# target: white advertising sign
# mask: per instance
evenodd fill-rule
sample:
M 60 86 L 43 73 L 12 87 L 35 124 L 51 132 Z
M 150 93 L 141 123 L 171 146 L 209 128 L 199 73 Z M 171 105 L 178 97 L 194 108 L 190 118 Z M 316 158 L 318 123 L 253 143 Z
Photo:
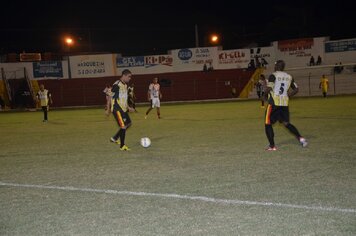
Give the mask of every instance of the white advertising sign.
M 72 56 L 69 58 L 70 62 L 71 76 L 73 78 L 85 78 L 100 77 L 104 77 L 115 76 L 116 71 L 114 66 L 113 59 L 114 58 L 113 54 L 104 54 L 100 55 L 90 55 Z

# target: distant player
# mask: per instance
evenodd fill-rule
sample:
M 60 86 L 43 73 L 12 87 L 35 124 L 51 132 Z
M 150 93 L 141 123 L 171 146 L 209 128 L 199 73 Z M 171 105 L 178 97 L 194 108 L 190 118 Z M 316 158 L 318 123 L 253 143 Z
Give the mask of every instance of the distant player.
M 323 97 L 326 98 L 327 96 L 327 94 L 329 86 L 328 78 L 323 74 L 319 85 L 319 89 L 323 90 L 322 91 Z
M 265 93 L 265 89 L 267 85 L 265 77 L 263 74 L 261 74 L 259 80 L 256 84 L 256 89 L 258 97 L 261 101 L 261 108 L 264 108 L 264 102 L 265 98 L 264 93 Z
M 103 91 L 104 95 L 105 93 L 106 100 L 105 113 L 108 117 L 111 111 L 111 107 L 112 91 L 111 93 L 112 86 L 108 84 Z
M 127 85 L 131 79 L 132 75 L 131 71 L 127 70 L 123 70 L 121 78 L 113 84 L 111 91 L 112 91 L 112 103 L 111 101 L 113 115 L 119 127 L 119 131 L 109 140 L 112 142 L 120 144 L 120 150 L 125 151 L 130 151 L 129 147 L 125 143 L 126 129 L 130 127 L 131 123 L 131 120 L 128 114 L 128 111 L 135 111 L 130 107 L 128 105 L 128 92 Z
M 303 147 L 306 147 L 308 144 L 305 138 L 303 138 L 295 126 L 289 123 L 289 109 L 288 105 L 289 101 L 289 97 L 294 96 L 298 92 L 298 88 L 291 75 L 284 72 L 285 64 L 284 60 L 278 60 L 275 65 L 275 72 L 271 74 L 269 78 L 267 83 L 266 94 L 268 94 L 268 105 L 266 110 L 265 119 L 265 132 L 269 142 L 269 147 L 265 150 L 272 151 L 278 150 L 277 149 L 274 142 L 274 133 L 272 125 L 277 121 L 281 122 L 291 133 L 295 135 L 298 140 Z
M 146 112 L 145 119 L 146 119 L 150 111 L 154 108 L 156 108 L 157 112 L 158 119 L 160 119 L 160 99 L 162 98 L 162 94 L 160 90 L 160 85 L 158 82 L 158 78 L 154 78 L 152 83 L 149 85 L 148 94 L 147 92 L 148 100 L 149 102 L 150 100 L 150 106 L 148 110 Z
M 40 90 L 37 92 L 36 97 L 37 102 L 39 103 L 42 109 L 44 116 L 43 122 L 47 122 L 48 120 L 48 119 L 49 101 L 52 105 L 53 103 L 52 97 L 50 92 L 46 89 L 45 88 L 43 84 L 40 85 Z
M 134 109 L 135 111 L 136 112 L 137 112 L 135 102 L 136 98 L 134 88 L 134 83 L 132 83 L 132 84 L 128 86 L 128 105 Z

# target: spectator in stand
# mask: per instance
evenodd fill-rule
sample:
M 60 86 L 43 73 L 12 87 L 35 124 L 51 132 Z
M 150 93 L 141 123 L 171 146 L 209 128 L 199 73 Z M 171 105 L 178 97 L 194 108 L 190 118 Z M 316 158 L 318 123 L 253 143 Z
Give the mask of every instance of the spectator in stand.
M 315 60 L 313 56 L 311 56 L 309 64 L 309 66 L 315 66 Z
M 248 63 L 248 68 L 249 70 L 253 70 L 256 69 L 255 62 L 255 60 L 253 59 L 251 59 L 249 65 Z
M 317 60 L 316 65 L 321 65 L 322 61 L 322 59 L 320 55 L 319 54 Z
M 255 59 L 256 63 L 255 64 L 257 68 L 261 67 L 261 63 L 259 58 L 256 54 Z
M 343 67 L 341 61 L 338 65 L 338 63 L 335 64 L 334 71 L 335 73 L 339 74 L 343 71 Z
M 268 64 L 268 62 L 264 59 L 266 58 L 261 57 L 261 63 L 262 67 L 266 67 Z
M 208 72 L 209 71 L 213 71 L 214 69 L 212 65 L 212 62 L 209 62 Z
M 206 63 L 204 63 L 203 70 L 203 72 L 207 72 L 208 70 Z

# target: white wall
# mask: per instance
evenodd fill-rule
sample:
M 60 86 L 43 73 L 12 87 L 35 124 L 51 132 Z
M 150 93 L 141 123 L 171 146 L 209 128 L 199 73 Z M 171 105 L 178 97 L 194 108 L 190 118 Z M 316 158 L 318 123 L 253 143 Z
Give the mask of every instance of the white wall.
M 324 50 L 325 48 L 325 60 L 324 60 L 326 64 L 333 64 L 341 62 L 345 64 L 346 63 L 352 63 L 356 62 L 356 38 L 352 38 L 354 39 L 348 39 L 333 41 L 327 41 L 326 40 Z
M 276 60 L 284 60 L 287 67 L 303 67 L 308 66 L 311 56 L 313 56 L 316 62 L 317 58 L 319 55 L 324 59 L 324 43 L 327 38 L 323 37 L 317 38 L 310 38 L 296 39 L 277 41 L 273 42 L 274 50 L 275 50 Z

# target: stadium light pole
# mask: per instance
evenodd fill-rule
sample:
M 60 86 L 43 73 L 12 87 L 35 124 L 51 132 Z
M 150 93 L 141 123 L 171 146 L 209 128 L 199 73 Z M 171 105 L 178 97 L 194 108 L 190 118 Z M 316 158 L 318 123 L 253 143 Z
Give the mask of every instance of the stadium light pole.
M 199 25 L 195 24 L 195 45 L 197 49 L 199 46 L 199 39 L 198 30 L 198 26 Z
M 68 53 L 67 58 L 68 56 L 67 60 L 68 64 L 68 75 L 69 79 L 71 79 L 71 75 L 70 62 L 70 58 L 69 56 L 70 52 L 70 48 L 74 45 L 74 41 L 72 37 L 68 37 L 68 36 L 64 38 L 64 41 L 67 46 Z

